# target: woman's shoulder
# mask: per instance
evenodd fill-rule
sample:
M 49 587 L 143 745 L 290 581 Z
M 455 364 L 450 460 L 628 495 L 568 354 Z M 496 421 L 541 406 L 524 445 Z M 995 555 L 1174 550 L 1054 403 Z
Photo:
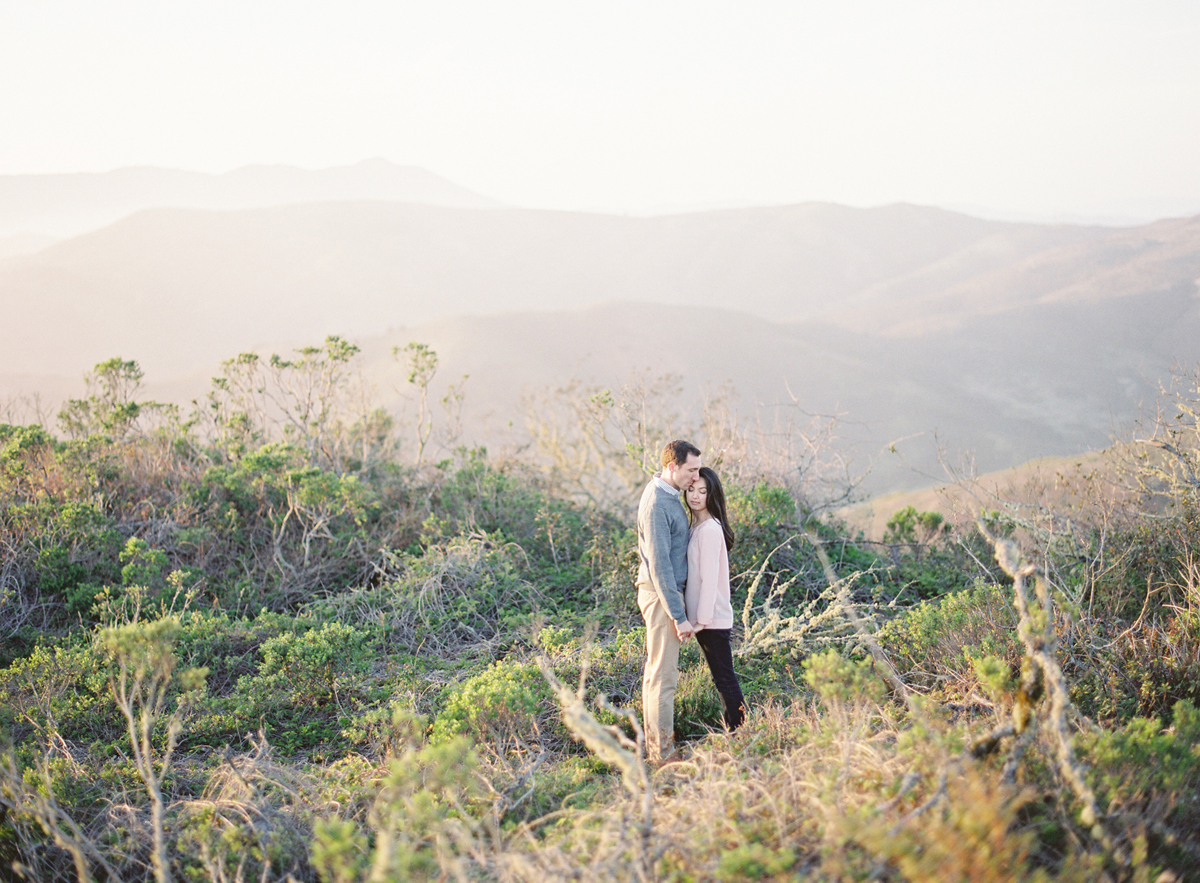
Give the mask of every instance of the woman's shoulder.
M 723 532 L 719 519 L 712 517 L 706 520 L 692 529 L 692 535 L 694 536 L 712 532 L 714 531 L 718 534 L 722 534 L 723 539 Z

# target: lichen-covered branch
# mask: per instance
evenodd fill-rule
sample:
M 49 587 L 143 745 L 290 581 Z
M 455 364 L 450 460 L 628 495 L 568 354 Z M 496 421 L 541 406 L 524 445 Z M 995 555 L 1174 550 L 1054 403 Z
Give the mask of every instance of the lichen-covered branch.
M 997 562 L 1014 583 L 1014 603 L 1019 617 L 1018 636 L 1026 649 L 1022 677 L 1013 711 L 1012 730 L 1019 737 L 1036 722 L 1039 705 L 1045 706 L 1043 725 L 1055 740 L 1057 769 L 1081 805 L 1080 819 L 1096 840 L 1107 847 L 1111 842 L 1101 824 L 1095 793 L 1086 782 L 1082 765 L 1075 756 L 1069 724 L 1070 713 L 1073 709 L 1069 696 L 1069 688 L 1055 655 L 1054 609 L 1044 572 L 1034 563 L 1025 561 L 1017 544 L 1010 539 L 995 536 L 981 520 L 978 529 L 993 545 Z M 1029 580 L 1033 579 L 1033 598 L 1029 591 Z

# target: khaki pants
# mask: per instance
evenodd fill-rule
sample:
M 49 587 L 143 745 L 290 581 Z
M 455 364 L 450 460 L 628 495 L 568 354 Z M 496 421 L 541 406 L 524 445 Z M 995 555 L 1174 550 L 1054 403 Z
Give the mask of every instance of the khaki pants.
M 674 622 L 662 601 L 653 589 L 638 587 L 638 604 L 647 627 L 646 643 L 647 657 L 644 669 L 642 694 L 644 726 L 648 761 L 657 761 L 674 751 L 674 724 L 673 720 L 674 698 L 678 682 L 678 661 L 680 645 Z

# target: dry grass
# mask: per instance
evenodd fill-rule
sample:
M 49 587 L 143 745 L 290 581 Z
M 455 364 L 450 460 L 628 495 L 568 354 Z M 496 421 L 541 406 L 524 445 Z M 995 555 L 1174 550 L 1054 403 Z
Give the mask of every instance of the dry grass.
M 497 797 L 515 795 L 512 772 L 482 758 L 410 747 L 378 761 L 350 757 L 332 769 L 277 762 L 261 735 L 246 754 L 229 754 L 207 775 L 196 797 L 175 800 L 168 808 L 168 826 L 177 868 L 190 867 L 189 879 L 229 883 L 240 880 L 316 881 L 311 853 L 314 831 L 344 824 L 371 835 L 343 838 L 359 858 L 321 879 L 359 883 L 381 868 L 379 879 L 490 880 L 532 883 L 573 880 L 649 881 L 720 880 L 857 880 L 964 881 L 1154 879 L 1137 855 L 1135 831 L 1126 840 L 1131 856 L 1123 865 L 1109 852 L 1089 850 L 1085 830 L 1075 827 L 1051 774 L 1057 749 L 1053 727 L 1030 727 L 1021 775 L 1008 783 L 1002 757 L 975 760 L 962 751 L 986 733 L 988 722 L 955 722 L 935 706 L 923 706 L 918 717 L 884 697 L 881 682 L 855 693 L 848 683 L 817 682 L 818 696 L 760 703 L 736 734 L 714 733 L 691 747 L 685 760 L 649 773 L 641 762 L 638 740 L 598 724 L 580 692 L 564 686 L 559 693 L 579 729 L 608 733 L 614 749 L 604 756 L 628 776 L 613 775 L 586 807 L 561 809 L 515 826 L 494 810 Z M 88 827 L 77 829 L 85 867 L 114 879 L 144 879 L 149 856 L 130 847 L 149 832 L 148 811 L 132 802 L 114 805 Z M 33 880 L 79 880 L 67 855 L 56 862 L 43 852 Z M 407 856 L 405 877 L 393 877 L 395 855 Z M 367 845 L 391 842 L 385 861 Z M 537 770 L 521 787 L 540 788 Z M 1046 829 L 1062 832 L 1047 841 Z
M 501 841 L 473 851 L 473 878 L 536 883 L 563 880 L 791 880 L 796 879 L 975 880 L 1098 879 L 1087 874 L 1099 865 L 1082 852 L 1050 857 L 1039 854 L 1035 826 L 1020 818 L 1035 795 L 1029 790 L 1004 784 L 997 766 L 971 765 L 939 779 L 964 734 L 941 722 L 918 734 L 891 706 L 860 698 L 852 701 L 769 703 L 756 709 L 746 727 L 735 735 L 714 735 L 695 747 L 685 761 L 661 768 L 653 778 L 653 822 L 642 852 L 639 795 L 616 796 L 611 804 L 520 827 Z M 936 806 L 925 808 L 933 793 L 941 794 Z

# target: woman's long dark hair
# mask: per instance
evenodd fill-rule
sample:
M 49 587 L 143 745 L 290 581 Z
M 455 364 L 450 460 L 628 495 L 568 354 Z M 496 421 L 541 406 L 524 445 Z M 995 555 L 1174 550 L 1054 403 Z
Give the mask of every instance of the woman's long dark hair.
M 706 508 L 720 523 L 723 532 L 727 550 L 732 550 L 735 539 L 727 514 L 725 497 L 721 483 L 715 471 L 711 467 L 704 466 L 699 469 L 698 477 L 704 479 L 706 483 Z

